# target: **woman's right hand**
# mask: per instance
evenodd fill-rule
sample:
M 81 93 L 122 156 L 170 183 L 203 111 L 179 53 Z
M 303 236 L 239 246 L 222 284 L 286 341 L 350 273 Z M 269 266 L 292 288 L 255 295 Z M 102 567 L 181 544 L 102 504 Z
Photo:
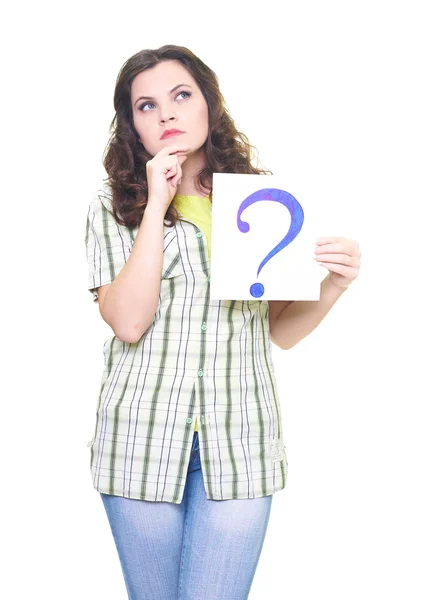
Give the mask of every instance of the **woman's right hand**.
M 176 192 L 178 184 L 182 176 L 182 171 L 181 166 L 188 157 L 187 155 L 180 155 L 190 149 L 190 147 L 178 144 L 172 144 L 163 148 L 150 160 L 146 164 L 146 174 L 148 186 L 148 201 L 155 201 L 161 203 L 166 212 Z

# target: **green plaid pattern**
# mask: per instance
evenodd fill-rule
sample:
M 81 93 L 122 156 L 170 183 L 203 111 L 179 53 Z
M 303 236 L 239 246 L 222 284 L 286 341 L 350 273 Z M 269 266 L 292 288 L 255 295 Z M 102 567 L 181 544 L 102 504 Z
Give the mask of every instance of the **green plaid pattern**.
M 213 500 L 260 497 L 272 494 L 284 488 L 287 480 L 288 462 L 283 441 L 282 419 L 272 358 L 268 316 L 269 305 L 267 300 L 210 300 L 210 265 L 205 234 L 192 222 L 182 217 L 173 228 L 164 225 L 163 267 L 158 306 L 152 324 L 137 343 L 126 343 L 114 335 L 105 341 L 103 349 L 104 365 L 96 406 L 96 420 L 93 438 L 90 442 L 90 468 L 94 489 L 107 494 L 153 501 L 182 502 L 195 423 L 198 418 L 202 471 L 207 498 Z M 112 282 L 123 267 L 130 254 L 137 230 L 118 225 L 111 212 L 111 189 L 106 186 L 95 193 L 88 209 L 85 239 L 88 268 L 88 289 L 96 299 L 98 287 Z

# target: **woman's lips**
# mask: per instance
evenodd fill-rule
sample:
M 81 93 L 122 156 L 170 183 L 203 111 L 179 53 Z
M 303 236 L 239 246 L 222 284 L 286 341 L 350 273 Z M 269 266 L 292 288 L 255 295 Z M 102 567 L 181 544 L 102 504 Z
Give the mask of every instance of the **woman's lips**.
M 170 133 L 164 136 L 162 139 L 167 139 L 167 138 L 183 134 L 185 132 L 173 132 L 175 133 Z

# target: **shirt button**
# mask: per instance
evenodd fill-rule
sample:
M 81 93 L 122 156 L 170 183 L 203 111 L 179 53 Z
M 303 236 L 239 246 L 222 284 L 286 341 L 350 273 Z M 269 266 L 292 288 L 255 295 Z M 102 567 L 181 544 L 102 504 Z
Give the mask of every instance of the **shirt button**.
M 198 374 L 200 377 L 203 376 L 204 373 L 202 369 L 199 369 Z
M 204 331 L 208 330 L 207 329 L 207 324 L 205 323 L 203 323 L 201 329 Z
M 188 419 L 187 417 L 187 423 L 190 423 L 188 424 L 192 423 L 193 419 L 189 417 Z
M 204 234 L 200 231 L 196 233 L 196 237 L 199 238 L 201 238 L 203 235 Z

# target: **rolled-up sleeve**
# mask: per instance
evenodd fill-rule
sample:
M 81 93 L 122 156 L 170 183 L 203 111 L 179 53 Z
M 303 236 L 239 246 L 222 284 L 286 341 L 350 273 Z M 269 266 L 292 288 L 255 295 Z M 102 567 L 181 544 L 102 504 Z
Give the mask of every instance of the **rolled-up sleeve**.
M 94 302 L 98 300 L 97 288 L 112 282 L 124 266 L 131 252 L 132 242 L 132 237 L 128 228 L 117 223 L 111 211 L 111 205 L 110 198 L 102 190 L 98 190 L 89 205 L 87 217 L 85 237 L 86 254 L 88 265 L 88 289 L 93 295 Z

